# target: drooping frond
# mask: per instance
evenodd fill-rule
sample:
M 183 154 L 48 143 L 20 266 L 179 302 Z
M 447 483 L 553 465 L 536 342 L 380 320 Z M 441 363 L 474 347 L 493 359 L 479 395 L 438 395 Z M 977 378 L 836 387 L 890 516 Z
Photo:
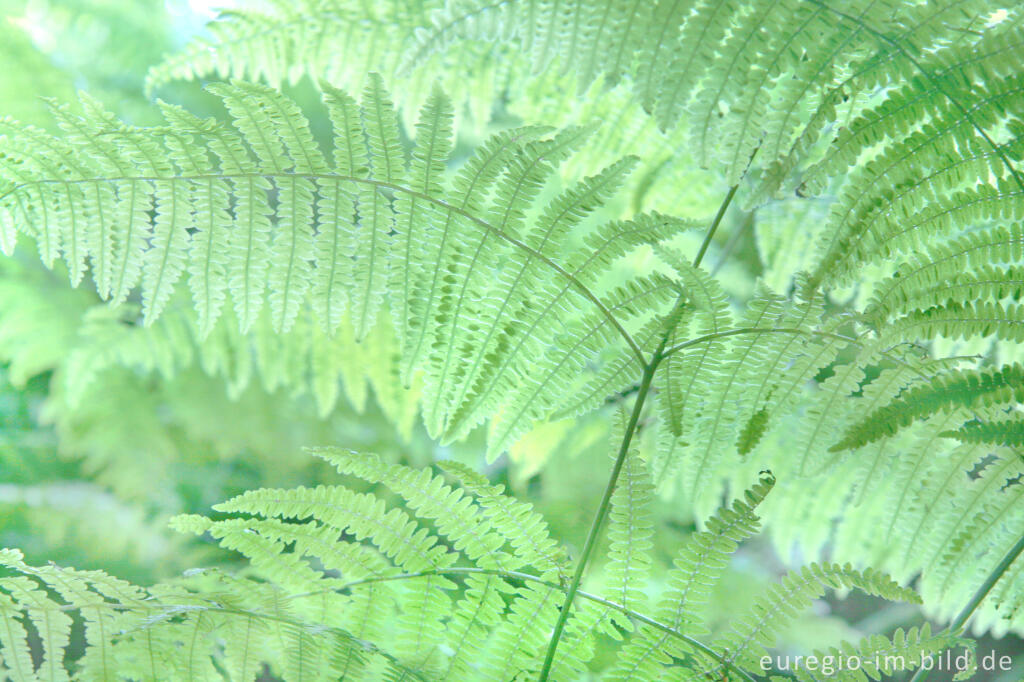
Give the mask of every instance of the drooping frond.
M 188 679 L 254 679 L 264 666 L 285 679 L 428 679 L 503 680 L 537 671 L 566 586 L 545 565 L 545 554 L 565 551 L 537 533 L 547 533 L 540 515 L 463 467 L 451 466 L 458 485 L 430 472 L 383 463 L 379 457 L 326 448 L 316 453 L 350 476 L 397 492 L 405 504 L 389 504 L 375 492 L 359 493 L 341 486 L 250 491 L 218 506 L 218 519 L 186 514 L 172 521 L 178 531 L 209 536 L 250 560 L 250 579 L 210 570 L 192 571 L 185 577 L 144 590 L 101 573 L 26 565 L 18 553 L 5 549 L 0 565 L 15 577 L 0 577 L 0 648 L 9 676 L 16 680 L 65 679 L 70 668 L 106 679 L 160 679 L 170 674 Z M 758 673 L 743 642 L 704 643 L 707 601 L 738 543 L 759 530 L 755 510 L 775 484 L 769 476 L 706 523 L 679 555 L 658 609 L 650 616 L 640 610 L 646 600 L 635 576 L 653 565 L 650 524 L 642 509 L 653 490 L 642 478 L 642 460 L 633 457 L 630 474 L 617 492 L 609 576 L 617 576 L 607 597 L 581 592 L 568 620 L 564 652 L 558 653 L 552 670 L 569 678 L 583 673 L 605 635 L 625 639 L 612 678 L 646 679 L 674 660 L 693 675 L 715 669 L 738 674 Z M 825 588 L 855 588 L 883 598 L 917 601 L 916 594 L 876 572 L 831 565 L 812 565 L 787 580 L 735 625 L 733 636 L 767 641 L 768 633 L 751 619 L 775 609 L 787 614 Z M 949 637 L 897 633 L 886 651 L 934 651 L 951 643 Z M 70 645 L 70 630 L 79 620 L 85 624 L 86 654 L 74 662 L 61 658 Z M 33 636 L 41 643 L 43 655 L 32 657 L 28 642 Z M 861 646 L 883 650 L 877 637 Z
M 634 163 L 628 159 L 574 185 L 544 205 L 537 197 L 561 161 L 586 137 L 583 129 L 570 129 L 551 137 L 535 127 L 501 133 L 480 147 L 453 178 L 442 170 L 450 152 L 450 106 L 437 91 L 423 109 L 411 167 L 401 148 L 395 115 L 379 78 L 370 78 L 360 106 L 342 92 L 328 89 L 325 100 L 335 126 L 335 154 L 329 163 L 311 136 L 308 122 L 292 101 L 265 87 L 241 83 L 213 87 L 233 117 L 236 131 L 165 106 L 166 128 L 150 131 L 125 127 L 87 100 L 82 117 L 58 109 L 67 140 L 10 123 L 5 139 L 3 208 L 14 226 L 42 243 L 44 263 L 62 253 L 76 283 L 89 267 L 103 294 L 118 303 L 140 286 L 144 323 L 153 325 L 167 308 L 179 279 L 188 275 L 200 340 L 214 333 L 230 305 L 242 333 L 254 331 L 265 315 L 273 332 L 288 335 L 308 315 L 332 335 L 346 319 L 358 342 L 375 330 L 388 291 L 406 382 L 424 369 L 424 414 L 430 429 L 449 438 L 460 437 L 490 414 L 499 414 L 491 451 L 500 452 L 535 421 L 565 404 L 593 405 L 629 381 L 622 371 L 640 361 L 640 349 L 628 330 L 653 319 L 675 294 L 669 283 L 657 276 L 626 282 L 606 293 L 600 280 L 606 265 L 638 245 L 666 238 L 689 224 L 655 214 L 605 226 L 571 247 L 574 229 L 615 192 Z M 539 211 L 537 222 L 524 222 L 528 211 Z
M 726 660 L 740 662 L 747 668 L 754 669 L 762 657 L 767 655 L 767 648 L 772 647 L 783 626 L 801 610 L 810 607 L 812 600 L 821 596 L 826 588 L 835 589 L 857 588 L 869 594 L 889 600 L 919 603 L 920 599 L 914 591 L 899 586 L 886 576 L 871 572 L 861 573 L 848 566 L 813 564 L 785 577 L 751 608 L 749 615 L 742 617 L 732 625 L 731 631 L 715 642 L 726 652 Z M 929 653 L 946 648 L 949 639 L 941 639 L 937 642 L 928 642 Z M 717 664 L 707 672 L 713 674 L 721 669 L 721 664 Z
M 779 159 L 784 176 L 844 111 L 858 110 L 856 95 L 865 90 L 889 87 L 909 76 L 921 78 L 930 89 L 913 110 L 902 112 L 903 126 L 972 106 L 978 100 L 989 102 L 984 96 L 965 98 L 959 81 L 950 75 L 967 60 L 962 56 L 980 48 L 958 34 L 986 11 L 985 3 L 934 3 L 925 8 L 886 2 L 884 12 L 867 0 L 839 7 L 827 2 L 773 2 L 765 5 L 669 0 L 651 3 L 605 1 L 564 6 L 558 3 L 463 0 L 436 13 L 430 26 L 421 31 L 409 63 L 435 52 L 468 49 L 463 45 L 473 39 L 515 40 L 539 71 L 552 63 L 576 72 L 583 87 L 600 74 L 612 82 L 628 74 L 640 101 L 667 128 L 687 118 L 700 163 L 718 162 L 732 184 L 744 173 L 755 148 L 766 166 Z M 1012 24 L 983 34 L 978 42 L 991 64 L 1006 69 L 1013 61 L 1006 56 L 1014 39 Z M 920 59 L 919 51 L 934 47 L 936 52 Z
M 506 537 L 515 549 L 517 556 L 541 570 L 542 575 L 563 576 L 567 561 L 567 554 L 550 535 L 546 520 L 529 504 L 519 501 L 507 493 L 503 486 L 490 484 L 485 477 L 465 466 L 454 462 L 445 462 L 440 465 L 443 470 L 455 478 L 463 488 L 475 496 L 483 514 L 494 526 L 497 531 Z
M 417 24 L 424 21 L 428 12 L 440 6 L 440 2 L 418 0 L 412 3 L 391 1 L 361 6 L 335 0 L 304 0 L 298 3 L 270 0 L 255 6 L 223 11 L 210 25 L 211 35 L 195 40 L 183 51 L 150 70 L 145 82 L 149 92 L 171 80 L 216 74 L 223 77 L 265 80 L 275 87 L 311 74 L 348 88 L 361 89 L 366 74 L 372 71 L 392 72 L 401 56 L 401 48 Z M 338 54 L 353 55 L 358 51 L 364 57 L 357 61 L 336 58 Z
M 822 243 L 821 260 L 814 276 L 816 280 L 845 281 L 862 264 L 909 253 L 940 235 L 957 236 L 962 225 L 993 221 L 1020 222 L 1019 192 L 1024 191 L 1024 179 L 1014 160 L 1020 158 L 1019 122 L 1023 113 L 1020 109 L 1019 49 L 1024 36 L 1012 21 L 987 28 L 977 40 L 954 42 L 949 48 L 915 58 L 911 81 L 891 90 L 882 103 L 861 113 L 840 135 L 824 159 L 804 178 L 808 192 L 821 185 L 821 179 L 843 172 L 870 153 L 870 161 L 860 164 L 848 179 L 830 213 L 828 236 Z M 987 86 L 980 88 L 974 84 L 984 72 Z
M 342 473 L 353 475 L 372 483 L 382 483 L 404 498 L 407 505 L 421 517 L 433 520 L 441 534 L 453 539 L 455 549 L 464 553 L 468 558 L 484 568 L 499 568 L 510 570 L 522 568 L 521 558 L 500 551 L 506 542 L 513 540 L 504 524 L 497 524 L 488 518 L 487 510 L 471 497 L 465 495 L 463 489 L 450 487 L 441 476 L 432 476 L 429 470 L 418 470 L 398 465 L 385 466 L 375 454 L 347 452 L 333 449 L 313 452 L 335 466 Z

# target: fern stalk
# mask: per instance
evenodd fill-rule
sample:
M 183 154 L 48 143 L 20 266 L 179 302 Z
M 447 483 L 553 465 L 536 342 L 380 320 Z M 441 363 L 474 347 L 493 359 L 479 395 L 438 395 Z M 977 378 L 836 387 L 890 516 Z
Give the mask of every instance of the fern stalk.
M 573 577 L 560 610 L 558 618 L 547 649 L 539 680 L 545 682 L 548 678 L 556 650 L 574 600 L 582 581 L 583 574 L 599 538 L 601 528 L 610 510 L 611 499 L 624 464 L 645 402 L 649 393 L 660 355 L 667 342 L 667 334 L 650 363 L 646 364 L 632 412 L 621 444 L 600 504 L 587 536 Z
M 602 526 L 610 510 L 611 500 L 624 464 L 655 374 L 661 361 L 666 357 L 666 348 L 673 329 L 669 327 L 663 335 L 649 362 L 645 363 L 634 406 L 597 512 L 588 532 L 577 566 L 559 613 L 558 619 L 549 642 L 539 677 L 539 682 L 547 682 L 557 648 L 587 565 L 596 546 Z M 730 188 L 710 225 L 693 263 L 694 268 L 699 267 L 720 224 L 738 189 L 738 184 Z
M 949 626 L 946 631 L 958 636 L 964 629 L 971 618 L 994 587 L 1005 573 L 1024 552 L 1024 535 L 1022 535 L 1014 546 L 1004 557 L 987 578 L 961 612 Z M 921 666 L 909 682 L 922 682 L 927 679 L 930 671 Z
M 718 228 L 725 213 L 732 201 L 738 189 L 738 184 L 731 187 L 723 201 L 710 227 L 696 256 L 693 264 L 695 268 L 699 266 Z

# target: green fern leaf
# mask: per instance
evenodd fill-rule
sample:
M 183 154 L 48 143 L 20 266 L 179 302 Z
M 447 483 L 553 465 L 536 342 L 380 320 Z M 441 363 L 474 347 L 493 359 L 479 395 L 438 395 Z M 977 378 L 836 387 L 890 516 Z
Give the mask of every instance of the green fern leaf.
M 702 609 L 706 607 L 709 596 L 709 588 L 725 568 L 729 554 L 736 550 L 738 542 L 756 533 L 759 529 L 759 518 L 754 514 L 754 510 L 774 486 L 775 480 L 767 477 L 748 491 L 744 499 L 735 501 L 732 507 L 723 509 L 706 523 L 707 530 L 698 533 L 681 549 L 668 578 L 669 587 L 655 611 L 657 620 L 676 630 L 699 636 L 707 633 Z M 643 626 L 621 652 L 610 679 L 650 679 L 675 658 L 692 655 L 696 652 L 687 642 L 669 637 L 666 633 Z
M 988 422 L 974 421 L 966 423 L 957 430 L 945 431 L 941 435 L 959 440 L 966 443 L 985 443 L 1016 448 L 1024 448 L 1024 420 L 1019 416 L 1011 416 L 1006 419 Z
M 977 409 L 982 409 L 995 405 L 1021 402 L 1024 397 L 1024 369 L 1019 365 L 1010 365 L 997 370 L 981 371 L 958 371 L 931 384 L 907 391 L 891 403 L 872 412 L 867 418 L 848 428 L 842 439 L 829 449 L 833 452 L 866 444 L 895 433 L 915 420 L 940 411 L 947 411 L 960 406 Z

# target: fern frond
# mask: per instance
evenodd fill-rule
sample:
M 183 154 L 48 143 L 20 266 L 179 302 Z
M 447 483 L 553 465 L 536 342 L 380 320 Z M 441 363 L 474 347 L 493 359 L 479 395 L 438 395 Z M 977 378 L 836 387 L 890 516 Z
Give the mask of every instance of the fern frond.
M 960 46 L 957 32 L 987 11 L 984 2 L 939 3 L 923 9 L 889 2 L 883 14 L 869 1 L 837 8 L 825 3 L 775 2 L 755 8 L 741 3 L 669 1 L 652 5 L 611 0 L 584 5 L 528 2 L 516 3 L 464 0 L 437 12 L 428 28 L 420 32 L 410 63 L 439 51 L 467 50 L 471 40 L 517 41 L 538 71 L 549 66 L 575 71 L 582 87 L 602 73 L 612 83 L 628 72 L 646 111 L 653 111 L 663 127 L 674 127 L 687 113 L 699 163 L 720 162 L 730 185 L 745 173 L 753 150 L 758 149 L 766 166 L 783 159 L 775 175 L 787 175 L 843 111 L 856 108 L 845 103 L 851 92 L 890 87 L 911 75 L 924 75 L 930 89 L 923 104 L 903 119 L 916 123 L 949 111 L 962 112 L 975 101 L 950 74 L 965 62 L 972 68 L 1008 69 L 1005 26 L 984 36 L 980 46 Z M 963 57 L 981 47 L 988 60 L 984 68 Z M 937 48 L 925 60 L 915 55 L 926 46 Z M 985 119 L 975 114 L 968 127 L 985 125 Z M 604 40 L 604 50 L 594 50 L 594 40 Z M 617 33 L 607 30 L 616 25 L 628 29 Z M 997 106 L 981 97 L 982 105 Z M 769 32 L 767 26 L 783 27 Z
M 978 491 L 984 490 L 987 495 L 957 509 L 953 514 L 955 525 L 944 527 L 952 538 L 943 545 L 939 555 L 934 555 L 926 577 L 922 582 L 921 589 L 923 595 L 932 598 L 937 594 L 958 596 L 957 602 L 966 603 L 973 587 L 980 584 L 1020 538 L 1022 500 L 1024 496 L 1024 488 L 1017 479 L 1024 471 L 1024 463 L 1013 454 L 1005 453 L 1001 462 L 994 463 L 984 477 L 984 482 L 976 487 Z M 964 564 L 967 555 L 975 559 L 973 564 Z
M 408 506 L 421 517 L 431 519 L 437 524 L 438 532 L 451 540 L 455 548 L 483 567 L 513 570 L 520 568 L 521 564 L 499 552 L 507 538 L 491 530 L 491 523 L 483 515 L 471 497 L 464 496 L 462 491 L 445 484 L 441 476 L 432 476 L 429 470 L 417 470 L 397 465 L 385 465 L 375 454 L 348 452 L 336 449 L 318 449 L 310 452 L 336 467 L 339 472 L 356 476 L 371 483 L 383 483 L 405 499 Z
M 706 522 L 706 531 L 697 532 L 680 551 L 668 576 L 668 588 L 655 611 L 656 619 L 674 629 L 700 637 L 708 632 L 703 611 L 709 599 L 709 589 L 726 567 L 729 555 L 735 551 L 740 541 L 758 532 L 761 523 L 754 511 L 775 484 L 774 478 L 766 478 L 746 492 L 745 498 L 734 501 L 732 508 L 724 508 Z M 663 665 L 696 652 L 686 641 L 671 638 L 663 632 L 642 625 L 620 653 L 610 679 L 649 679 L 656 676 Z
M 815 295 L 790 305 L 766 290 L 751 302 L 736 327 L 753 332 L 728 338 L 726 354 L 717 373 L 708 384 L 704 406 L 687 438 L 690 455 L 683 475 L 690 495 L 696 500 L 699 492 L 708 493 L 709 476 L 733 448 L 743 455 L 755 446 L 763 435 L 774 410 L 791 403 L 802 382 L 812 377 L 817 370 L 832 361 L 842 344 L 833 337 L 772 332 L 775 330 L 815 330 L 821 322 L 823 301 Z M 750 430 L 749 424 L 763 422 L 758 430 Z
M 12 149 L 2 171 L 13 183 L 0 203 L 16 213 L 19 229 L 62 248 L 71 265 L 73 282 L 84 274 L 85 261 L 104 265 L 94 275 L 112 284 L 99 293 L 123 298 L 141 276 L 143 323 L 153 325 L 168 307 L 177 280 L 188 270 L 200 340 L 216 333 L 230 292 L 239 329 L 270 350 L 270 331 L 295 339 L 294 356 L 260 350 L 259 366 L 268 386 L 293 385 L 302 372 L 296 362 L 311 351 L 308 337 L 290 332 L 304 326 L 307 308 L 324 329 L 334 334 L 347 321 L 357 343 L 376 329 L 386 290 L 402 354 L 401 371 L 407 384 L 421 380 L 427 425 L 447 439 L 461 437 L 490 414 L 500 413 L 491 453 L 501 452 L 533 422 L 570 402 L 585 410 L 619 388 L 628 364 L 642 361 L 642 352 L 626 327 L 641 326 L 656 318 L 674 295 L 669 284 L 656 277 L 626 282 L 611 292 L 599 295 L 604 266 L 637 246 L 670 236 L 689 225 L 654 214 L 599 228 L 582 241 L 572 239 L 584 219 L 614 195 L 635 162 L 626 158 L 547 201 L 538 200 L 543 186 L 587 133 L 575 127 L 551 137 L 537 127 L 501 133 L 480 148 L 452 179 L 441 173 L 450 153 L 450 106 L 438 91 L 424 108 L 412 165 L 407 169 L 395 114 L 379 77 L 370 77 L 361 105 L 331 88 L 324 95 L 335 129 L 333 165 L 320 152 L 304 116 L 292 101 L 268 87 L 242 83 L 212 85 L 211 90 L 223 99 L 237 132 L 164 105 L 167 126 L 150 139 L 146 129 L 126 128 L 87 100 L 85 115 L 57 112 L 69 133 L 66 141 L 19 126 L 3 139 Z M 334 389 L 315 371 L 316 394 L 329 407 Z M 360 372 L 343 363 L 347 389 L 357 396 Z M 536 384 L 517 380 L 539 355 L 543 368 L 526 373 Z M 139 240 L 109 233 L 113 226 L 135 233 Z M 539 220 L 527 228 L 524 216 L 536 210 Z M 323 360 L 323 338 L 314 357 Z M 204 144 L 213 154 L 193 151 Z M 49 205 L 68 209 L 57 215 Z
M 826 588 L 837 589 L 856 588 L 887 600 L 920 603 L 920 599 L 913 590 L 901 587 L 886 576 L 872 572 L 859 573 L 849 565 L 814 564 L 786 576 L 752 607 L 749 615 L 739 618 L 728 634 L 716 641 L 716 645 L 726 652 L 725 661 L 737 663 L 747 669 L 758 670 L 761 657 L 767 655 L 767 647 L 772 647 L 781 628 L 801 610 L 808 608 L 813 600 L 821 596 Z M 708 673 L 713 675 L 723 664 L 717 664 Z
M 546 520 L 529 505 L 505 494 L 504 487 L 490 484 L 485 477 L 465 466 L 455 462 L 445 462 L 440 465 L 443 470 L 451 475 L 469 492 L 474 495 L 485 517 L 493 524 L 496 531 L 503 534 L 514 548 L 518 558 L 539 569 L 542 576 L 559 575 L 566 568 L 567 558 L 565 552 L 550 535 Z
M 297 4 L 271 0 L 256 7 L 223 10 L 217 20 L 210 23 L 211 36 L 195 40 L 183 51 L 150 70 L 145 83 L 148 93 L 175 79 L 190 79 L 216 74 L 223 77 L 265 80 L 275 87 L 297 80 L 301 75 L 312 74 L 357 90 L 362 87 L 361 78 L 371 70 L 384 70 L 378 60 L 395 60 L 403 41 L 427 11 L 438 5 L 432 2 L 403 3 L 389 2 L 370 8 L 357 8 L 336 0 L 304 0 Z M 363 59 L 349 64 L 335 58 L 340 53 L 355 52 L 357 47 L 365 51 Z
M 394 659 L 317 616 L 317 611 L 284 595 L 278 587 L 213 572 L 197 572 L 189 578 L 144 590 L 97 571 L 77 571 L 54 566 L 30 567 L 15 550 L 1 550 L 0 565 L 16 575 L 0 579 L 0 615 L 11 627 L 0 636 L 9 670 L 19 680 L 68 679 L 67 670 L 74 669 L 76 679 L 120 679 L 159 680 L 169 676 L 200 680 L 253 679 L 265 663 L 287 679 L 334 679 L 345 661 L 353 673 L 370 664 L 388 678 L 400 673 L 422 679 L 421 675 L 396 663 Z M 33 661 L 20 659 L 19 644 L 10 634 L 27 634 L 19 620 L 25 615 L 46 649 L 41 665 L 33 672 Z M 62 660 L 65 652 L 71 653 L 67 635 L 77 618 L 84 622 L 86 650 L 77 660 Z M 223 650 L 217 639 L 223 638 Z
M 371 495 L 357 494 L 343 488 L 321 488 L 315 491 L 301 489 L 286 491 L 258 490 L 224 504 L 223 510 L 263 515 L 267 521 L 237 518 L 214 522 L 201 517 L 178 520 L 179 529 L 210 533 L 228 547 L 249 556 L 254 566 L 276 583 L 315 592 L 339 587 L 339 581 L 325 578 L 307 563 L 307 557 L 316 557 L 325 570 L 341 570 L 345 576 L 388 576 L 387 567 L 379 566 L 360 544 L 346 545 L 338 542 L 343 532 L 350 531 L 357 541 L 369 538 L 397 566 L 409 574 L 427 570 L 416 586 L 407 590 L 377 589 L 377 594 L 366 595 L 369 601 L 349 626 L 364 630 L 379 627 L 387 612 L 372 617 L 372 611 L 388 608 L 386 604 L 402 601 L 394 626 L 399 632 L 392 649 L 397 657 L 419 671 L 437 670 L 442 662 L 432 638 L 453 606 L 447 593 L 456 585 L 437 571 L 455 564 L 458 554 L 448 552 L 429 531 L 398 508 L 387 509 L 383 501 Z M 311 516 L 317 521 L 297 524 L 276 522 L 271 516 L 301 520 Z M 294 543 L 294 552 L 285 553 L 286 545 Z M 291 502 L 280 505 L 282 498 Z
M 545 622 L 553 622 L 559 591 L 535 581 L 514 589 L 503 575 L 524 575 L 510 570 L 531 565 L 547 573 L 553 568 L 548 555 L 556 551 L 539 515 L 466 470 L 452 469 L 468 482 L 459 490 L 428 472 L 382 463 L 379 458 L 323 449 L 317 453 L 343 471 L 373 483 L 383 483 L 405 497 L 410 510 L 436 524 L 439 534 L 451 541 L 451 553 L 425 527 L 398 508 L 387 509 L 382 499 L 341 488 L 251 491 L 219 507 L 222 511 L 250 513 L 264 518 L 237 518 L 215 521 L 201 517 L 179 517 L 175 523 L 181 531 L 213 534 L 224 546 L 247 555 L 260 574 L 281 585 L 304 591 L 307 599 L 328 590 L 344 590 L 353 618 L 345 623 L 353 632 L 371 631 L 390 620 L 400 633 L 388 650 L 415 669 L 437 673 L 473 670 L 502 680 L 534 657 L 543 642 Z M 454 618 L 449 592 L 456 587 L 446 574 L 461 556 L 494 568 L 493 576 L 472 568 Z M 361 541 L 368 538 L 390 561 L 383 563 Z M 324 571 L 339 570 L 343 580 L 323 576 Z M 500 551 L 507 541 L 514 547 L 510 554 Z M 356 542 L 342 542 L 347 530 Z M 504 595 L 510 595 L 511 605 L 506 613 Z M 317 569 L 307 561 L 315 556 Z M 437 647 L 443 640 L 450 650 Z
M 644 591 L 652 566 L 650 553 L 653 547 L 653 527 L 651 508 L 654 492 L 647 465 L 634 450 L 628 455 L 611 501 L 611 509 L 609 513 L 607 564 L 606 570 L 609 591 L 621 605 L 634 610 L 645 602 Z M 619 443 L 626 426 L 626 415 L 619 410 L 612 434 L 613 447 Z
M 898 281 L 898 288 L 893 286 L 896 282 L 888 283 L 890 294 L 884 303 L 880 302 L 868 307 L 863 316 L 877 327 L 888 318 L 900 314 L 954 304 L 963 309 L 969 304 L 984 301 L 999 301 L 1009 297 L 1019 298 L 1024 285 L 1024 269 L 1014 266 L 999 268 L 987 264 L 970 273 L 958 273 L 943 281 L 921 282 L 921 274 L 917 276 L 918 282 Z M 1007 330 L 1009 338 L 1013 338 L 1014 330 Z
M 880 635 L 867 636 L 855 645 L 845 642 L 839 646 L 823 651 L 816 651 L 813 674 L 809 663 L 795 670 L 799 679 L 815 679 L 814 673 L 826 674 L 828 678 L 848 682 L 865 682 L 869 679 L 876 680 L 920 667 L 926 658 L 933 658 L 963 642 L 960 638 L 944 631 L 932 634 L 930 625 L 926 624 L 918 628 L 898 629 L 891 638 Z
M 1024 369 L 1019 365 L 1010 365 L 998 369 L 983 371 L 972 370 L 958 371 L 935 380 L 931 384 L 906 391 L 891 403 L 872 412 L 867 418 L 848 428 L 842 439 L 830 448 L 832 452 L 863 445 L 893 434 L 918 419 L 940 411 L 947 411 L 960 406 L 975 409 L 982 409 L 994 406 L 1018 403 L 1024 400 Z
M 964 304 L 955 303 L 915 311 L 891 322 L 880 336 L 884 341 L 895 343 L 905 342 L 911 339 L 930 339 L 939 336 L 952 339 L 997 336 L 1011 342 L 1024 341 L 1024 312 L 1019 305 L 1002 305 L 998 303 L 981 302 Z
M 984 443 L 1020 449 L 1024 447 L 1024 418 L 1018 415 L 1012 415 L 1005 419 L 985 422 L 979 421 L 968 422 L 956 430 L 946 431 L 941 434 L 967 443 Z
M 678 436 L 691 432 L 691 427 L 702 406 L 693 404 L 693 398 L 710 389 L 712 379 L 718 371 L 726 344 L 725 339 L 713 337 L 734 327 L 726 296 L 718 283 L 701 270 L 692 267 L 679 253 L 663 248 L 658 253 L 674 267 L 687 298 L 687 308 L 694 311 L 690 329 L 694 335 L 711 336 L 709 342 L 683 352 L 674 352 L 667 357 L 663 368 L 665 399 L 659 404 L 665 411 L 665 417 L 673 434 Z M 671 339 L 674 345 L 683 337 L 685 328 L 676 328 Z
M 814 280 L 848 278 L 852 267 L 888 254 L 912 251 L 923 233 L 936 235 L 965 223 L 1000 217 L 1020 218 L 1018 196 L 1024 189 L 1024 181 L 1011 160 L 1019 156 L 1019 138 L 1000 141 L 995 132 L 1006 115 L 1019 116 L 1017 105 L 1022 84 L 1012 57 L 1024 39 L 1019 27 L 999 25 L 986 32 L 983 39 L 924 56 L 914 64 L 920 80 L 909 82 L 891 94 L 883 103 L 854 120 L 810 178 L 839 173 L 873 146 L 882 144 L 869 163 L 863 164 L 846 185 L 830 216 L 830 238 L 823 243 L 822 258 Z M 979 73 L 1003 73 L 982 89 L 971 84 Z
M 369 538 L 388 556 L 404 569 L 415 571 L 448 566 L 454 563 L 456 556 L 437 543 L 437 539 L 425 529 L 420 527 L 401 510 L 395 509 L 388 511 L 382 501 L 370 495 L 355 493 L 344 488 L 322 486 L 315 489 L 300 488 L 292 490 L 253 490 L 218 505 L 217 510 L 232 513 L 242 513 L 269 518 L 298 519 L 313 518 L 334 528 L 340 533 L 348 529 L 359 539 Z

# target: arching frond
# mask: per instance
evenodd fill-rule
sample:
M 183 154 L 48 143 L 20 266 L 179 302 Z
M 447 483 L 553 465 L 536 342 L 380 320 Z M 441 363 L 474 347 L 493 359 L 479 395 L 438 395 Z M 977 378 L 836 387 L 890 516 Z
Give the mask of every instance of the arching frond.
M 570 129 L 551 137 L 535 127 L 501 133 L 480 148 L 452 179 L 442 170 L 450 152 L 450 107 L 437 91 L 424 108 L 410 168 L 401 148 L 395 115 L 379 78 L 370 78 L 361 104 L 332 89 L 324 97 L 336 129 L 334 161 L 330 165 L 311 136 L 308 122 L 293 102 L 267 87 L 241 83 L 214 85 L 234 120 L 235 131 L 166 106 L 167 127 L 150 139 L 143 130 L 125 127 L 87 101 L 84 116 L 58 111 L 69 134 L 66 141 L 11 123 L 4 174 L 10 180 L 2 201 L 20 230 L 63 251 L 76 282 L 88 263 L 104 294 L 119 302 L 141 281 L 143 322 L 151 326 L 167 308 L 177 281 L 188 271 L 200 342 L 222 323 L 229 294 L 240 331 L 253 332 L 267 320 L 273 333 L 286 335 L 311 317 L 332 335 L 347 320 L 358 343 L 376 327 L 387 291 L 407 383 L 422 369 L 427 427 L 451 439 L 463 435 L 490 414 L 500 414 L 491 450 L 499 453 L 534 422 L 566 403 L 592 405 L 628 381 L 620 372 L 641 360 L 639 347 L 626 328 L 653 319 L 674 295 L 670 285 L 657 277 L 626 283 L 604 295 L 599 287 L 603 266 L 638 245 L 670 236 L 688 225 L 655 215 L 608 226 L 570 247 L 575 227 L 614 193 L 634 163 L 627 158 L 544 203 L 537 196 L 560 162 L 585 139 L 585 129 Z M 317 366 L 316 391 L 328 408 L 333 396 Z M 523 216 L 536 209 L 540 219 L 527 227 Z M 73 167 L 55 159 L 80 152 Z M 580 369 L 593 367 L 593 378 L 580 382 Z M 275 350 L 261 357 L 277 362 L 281 357 Z M 121 353 L 105 341 L 103 354 Z M 200 143 L 213 154 L 191 149 Z

